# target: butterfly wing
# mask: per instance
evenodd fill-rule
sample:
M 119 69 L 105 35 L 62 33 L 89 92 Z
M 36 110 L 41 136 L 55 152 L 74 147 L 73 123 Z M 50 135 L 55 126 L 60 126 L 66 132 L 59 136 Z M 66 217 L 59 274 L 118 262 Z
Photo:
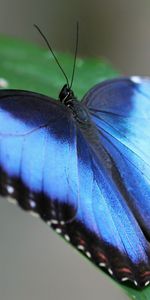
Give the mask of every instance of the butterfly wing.
M 129 205 L 129 199 L 126 195 L 128 181 L 125 185 L 126 164 L 122 173 L 117 163 L 122 154 L 123 150 L 115 145 L 108 132 L 105 136 L 106 130 L 102 130 L 101 122 L 96 123 L 100 118 L 95 119 L 87 97 L 83 100 L 83 105 L 88 105 L 92 119 L 92 123 L 96 125 L 96 131 L 90 128 L 83 129 L 71 116 L 64 106 L 38 94 L 24 92 L 0 91 L 0 164 L 1 168 L 0 179 L 0 194 L 5 195 L 10 195 L 15 198 L 23 208 L 37 213 L 55 229 L 96 264 L 102 267 L 106 267 L 111 275 L 121 281 L 128 279 L 141 286 L 147 284 L 150 278 L 149 255 L 149 245 L 141 227 Z M 133 174 L 141 176 L 141 170 L 128 160 L 127 161 Z M 126 163 L 126 156 L 122 157 L 122 165 Z M 129 158 L 130 149 L 126 147 Z
M 114 256 L 106 255 L 112 266 L 117 259 L 114 269 L 117 275 L 123 281 L 129 279 L 134 280 L 139 285 L 148 285 L 150 278 L 150 251 L 149 247 L 150 233 L 150 133 L 150 81 L 147 79 L 142 79 L 135 77 L 130 79 L 126 78 L 108 81 L 98 85 L 89 91 L 83 100 L 83 104 L 88 108 L 93 123 L 96 127 L 97 137 L 95 141 L 91 141 L 91 137 L 88 138 L 88 144 L 93 146 L 99 161 L 93 164 L 97 166 L 97 172 L 93 165 L 95 177 L 99 191 L 102 195 L 100 202 L 105 201 L 107 206 L 107 210 L 97 204 L 97 208 L 99 212 L 95 213 L 95 218 L 98 223 L 102 221 L 100 234 L 104 231 L 105 237 L 103 238 L 104 244 L 109 245 L 108 250 L 112 248 L 118 250 Z M 124 247 L 124 259 L 119 259 Z M 102 169 L 105 181 L 99 176 Z M 98 198 L 93 193 L 93 204 Z M 104 214 L 103 219 L 100 213 L 103 209 Z
M 78 195 L 77 168 L 76 142 L 75 127 L 66 109 L 62 104 L 51 99 L 38 94 L 20 91 L 9 91 L 0 91 L 0 186 L 0 191 L 2 195 L 10 195 L 16 199 L 22 208 L 29 210 L 39 214 L 46 221 L 57 223 L 65 219 L 70 220 L 76 212 Z
M 150 145 L 149 141 L 150 137 L 150 103 L 150 81 L 147 79 L 141 79 L 137 77 L 132 77 L 131 79 L 127 78 L 118 79 L 107 81 L 92 88 L 82 101 L 88 108 L 92 117 L 92 120 L 96 123 L 97 127 L 101 127 L 113 137 L 116 141 L 120 142 L 126 151 L 126 156 L 128 156 L 127 150 L 129 152 L 129 157 L 133 154 L 135 158 L 135 164 L 137 165 L 138 157 L 147 165 L 146 175 L 150 178 L 150 174 L 149 170 L 150 164 Z M 136 166 L 141 169 L 141 168 L 145 167 L 140 165 Z

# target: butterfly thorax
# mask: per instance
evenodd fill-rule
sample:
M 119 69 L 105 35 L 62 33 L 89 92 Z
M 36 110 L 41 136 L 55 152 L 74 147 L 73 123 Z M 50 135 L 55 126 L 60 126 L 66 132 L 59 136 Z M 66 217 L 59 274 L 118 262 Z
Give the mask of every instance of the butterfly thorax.
M 62 103 L 70 110 L 74 118 L 80 123 L 85 124 L 89 123 L 90 119 L 89 115 L 86 109 L 76 98 L 72 90 L 66 84 L 62 89 L 59 95 L 59 98 L 61 102 Z

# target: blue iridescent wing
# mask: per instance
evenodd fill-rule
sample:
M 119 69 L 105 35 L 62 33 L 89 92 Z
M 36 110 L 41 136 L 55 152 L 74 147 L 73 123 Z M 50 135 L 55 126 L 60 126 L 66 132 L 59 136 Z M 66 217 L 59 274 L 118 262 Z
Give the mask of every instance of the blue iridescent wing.
M 99 96 L 95 95 L 96 90 L 101 96 L 101 85 L 94 88 L 89 98 L 90 91 L 82 103 L 88 107 L 93 122 L 85 127 L 81 125 L 72 117 L 67 108 L 49 98 L 32 93 L 18 91 L 0 91 L 0 164 L 1 168 L 0 179 L 0 194 L 5 195 L 10 195 L 15 198 L 23 208 L 37 213 L 59 233 L 60 233 L 77 248 L 97 265 L 101 267 L 106 267 L 110 274 L 120 281 L 131 280 L 140 286 L 147 285 L 150 278 L 149 245 L 142 228 L 129 204 L 131 204 L 126 177 L 126 164 L 128 168 L 128 172 L 137 178 L 141 178 L 141 171 L 140 166 L 137 167 L 135 161 L 131 160 L 130 156 L 137 160 L 138 155 L 131 156 L 132 151 L 116 138 L 114 144 L 113 135 L 101 126 L 106 123 L 100 118 L 101 108 L 100 102 L 95 103 Z M 147 172 L 143 176 L 148 196 Z M 115 80 L 112 84 L 116 93 L 122 93 L 115 84 Z M 127 80 L 126 89 L 129 85 L 131 81 Z M 104 93 L 107 97 L 108 88 Z M 107 107 L 109 116 L 109 102 Z M 95 110 L 99 112 L 95 117 Z M 122 163 L 118 167 L 118 160 Z M 148 164 L 143 165 L 148 169 Z M 94 93 L 94 99 L 90 99 Z M 115 146 L 118 140 L 119 146 Z M 119 110 L 115 115 L 120 114 Z M 135 197 L 138 203 L 139 198 Z
M 66 219 L 69 220 L 75 215 L 76 211 L 78 195 L 77 166 L 76 143 L 75 127 L 66 109 L 62 104 L 42 95 L 20 91 L 0 91 L 0 184 L 0 193 L 3 195 L 10 195 L 17 200 L 21 207 L 39 214 L 46 221 L 50 221 L 55 223 Z
M 135 284 L 142 285 L 148 285 L 150 278 L 150 249 L 149 245 L 150 235 L 150 80 L 136 77 L 111 80 L 100 84 L 90 90 L 84 98 L 82 102 L 88 109 L 97 134 L 95 141 L 91 141 L 91 137 L 88 138 L 88 144 L 92 146 L 96 152 L 96 157 L 99 157 L 98 162 L 93 162 L 97 169 L 93 166 L 95 178 L 99 192 L 100 203 L 96 208 L 99 212 L 95 213 L 96 222 L 101 225 L 100 234 L 104 234 L 103 242 L 107 249 L 106 252 L 113 247 L 113 251 L 118 250 L 118 254 L 112 256 L 107 254 L 106 256 L 113 268 L 111 268 L 122 281 L 129 279 L 134 280 Z M 93 194 L 93 206 L 96 201 Z M 98 195 L 95 191 L 95 198 L 98 199 Z M 103 178 L 100 176 L 103 169 Z M 122 254 L 122 260 L 118 259 Z M 100 204 L 104 201 L 104 205 Z M 115 259 L 117 261 L 114 266 Z

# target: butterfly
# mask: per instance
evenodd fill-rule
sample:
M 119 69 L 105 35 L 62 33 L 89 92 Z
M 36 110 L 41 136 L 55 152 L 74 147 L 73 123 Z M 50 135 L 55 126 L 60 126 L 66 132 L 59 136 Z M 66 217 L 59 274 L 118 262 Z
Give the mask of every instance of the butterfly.
M 0 195 L 5 196 L 25 210 L 39 216 L 50 226 L 97 266 L 103 269 L 121 283 L 128 281 L 139 288 L 149 285 L 150 279 L 150 182 L 150 79 L 136 76 L 117 78 L 100 83 L 90 89 L 80 103 L 76 98 L 72 89 L 76 62 L 78 43 L 78 21 L 77 28 L 75 54 L 71 81 L 70 85 L 67 77 L 47 39 L 38 26 L 34 25 L 45 41 L 58 66 L 66 79 L 66 83 L 61 90 L 59 96 L 60 101 L 34 92 L 18 90 L 0 90 Z
M 134 76 L 130 78 L 118 78 L 102 82 L 93 87 L 83 98 L 81 102 L 76 99 L 72 90 L 67 84 L 61 90 L 58 101 L 46 96 L 27 91 L 15 90 L 0 90 L 0 194 L 16 199 L 21 208 L 38 215 L 59 234 L 99 267 L 104 269 L 119 282 L 129 281 L 139 288 L 146 286 L 150 283 L 150 247 L 149 243 L 150 237 L 150 79 Z

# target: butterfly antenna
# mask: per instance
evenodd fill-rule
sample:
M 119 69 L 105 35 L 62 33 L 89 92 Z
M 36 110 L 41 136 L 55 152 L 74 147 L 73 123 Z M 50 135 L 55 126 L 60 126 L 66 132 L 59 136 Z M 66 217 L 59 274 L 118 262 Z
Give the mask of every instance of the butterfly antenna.
M 70 90 L 71 88 L 73 83 L 75 71 L 76 62 L 77 56 L 78 47 L 79 33 L 79 22 L 77 22 L 76 29 L 76 39 L 75 48 L 74 59 L 73 68 L 71 81 L 70 86 Z
M 57 58 L 53 50 L 52 49 L 52 48 L 49 43 L 46 37 L 41 30 L 38 25 L 34 24 L 34 26 L 40 34 L 44 40 L 53 56 L 56 62 L 63 74 L 66 80 L 68 86 L 69 88 L 69 82 L 67 76 L 64 71 Z

